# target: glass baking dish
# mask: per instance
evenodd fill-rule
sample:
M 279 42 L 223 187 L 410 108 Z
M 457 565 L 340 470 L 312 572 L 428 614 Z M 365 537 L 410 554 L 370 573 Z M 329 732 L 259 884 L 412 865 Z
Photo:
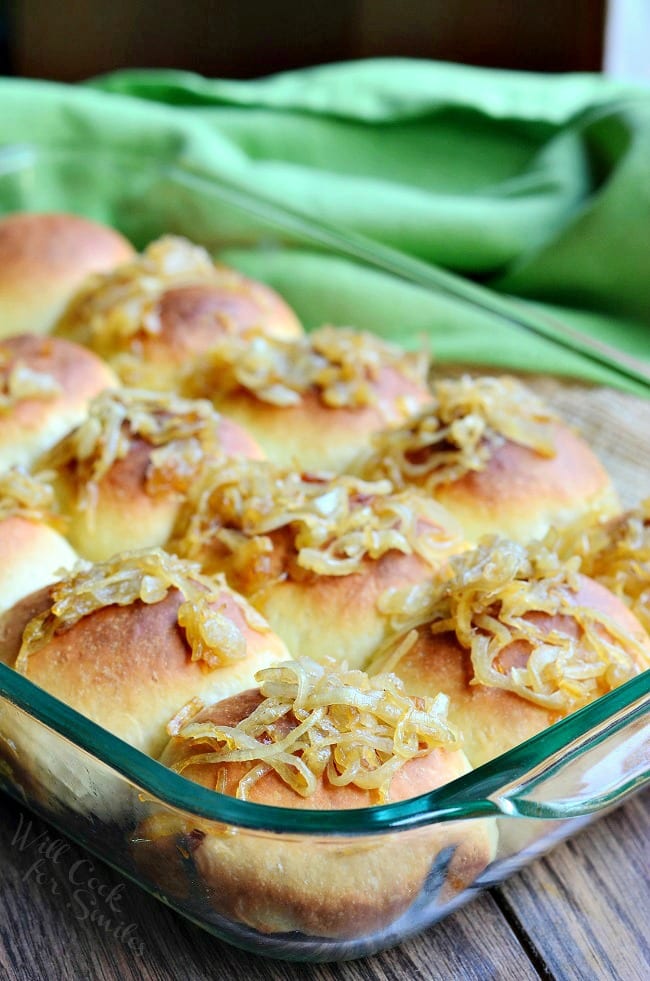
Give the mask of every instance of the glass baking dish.
M 400 803 L 352 811 L 322 812 L 264 807 L 208 791 L 148 758 L 0 663 L 0 787 L 147 890 L 218 937 L 252 951 L 279 958 L 320 961 L 358 957 L 383 949 L 430 925 L 623 800 L 650 781 L 650 671 L 643 674 L 499 758 L 429 794 Z M 515 342 L 525 331 L 534 337 L 535 368 L 550 373 L 560 364 L 565 377 L 587 358 L 594 374 L 612 387 L 593 390 L 548 378 L 539 383 L 552 402 L 581 422 L 616 478 L 619 452 L 624 504 L 646 496 L 641 467 L 630 479 L 629 441 L 603 436 L 603 418 L 622 424 L 632 402 L 644 413 L 650 403 L 612 391 L 616 386 L 650 397 L 647 366 L 587 340 L 522 305 L 354 236 L 348 236 L 185 167 L 99 150 L 13 146 L 0 149 L 0 210 L 70 210 L 115 225 L 138 246 L 163 233 L 183 234 L 207 246 L 213 254 L 278 288 L 309 328 L 325 322 L 351 324 L 391 335 L 402 310 L 410 310 L 401 340 L 411 348 L 430 338 L 439 362 L 519 368 Z M 314 908 L 303 922 L 317 922 L 324 908 L 333 928 L 299 933 L 286 927 L 283 904 Z M 195 848 L 208 835 L 228 857 L 208 876 L 195 859 Z M 630 433 L 637 461 L 650 459 L 650 427 L 638 426 Z M 255 925 L 264 903 L 274 908 L 263 912 L 264 929 Z M 331 272 L 331 285 L 323 286 L 323 270 Z

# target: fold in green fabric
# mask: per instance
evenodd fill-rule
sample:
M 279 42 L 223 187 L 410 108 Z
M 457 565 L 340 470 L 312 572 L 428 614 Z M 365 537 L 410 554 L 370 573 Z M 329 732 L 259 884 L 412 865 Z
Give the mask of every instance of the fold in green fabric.
M 565 323 L 650 365 L 650 89 L 587 75 L 547 77 L 417 61 L 379 60 L 309 69 L 250 82 L 209 80 L 178 71 L 125 71 L 76 87 L 15 80 L 0 80 L 0 142 L 79 147 L 194 167 L 352 235 L 359 234 L 422 264 L 411 285 L 310 243 L 261 251 L 226 242 L 230 259 L 281 289 L 310 327 L 321 319 L 356 323 L 413 346 L 425 335 L 441 360 L 481 362 L 510 369 L 557 371 L 641 391 L 642 385 L 575 351 L 561 350 L 535 334 L 517 332 L 488 310 L 492 298 L 498 309 L 540 327 Z M 0 157 L 0 208 L 68 206 L 128 226 L 133 217 L 115 207 L 115 176 L 96 172 L 91 202 L 88 179 L 61 187 L 47 181 L 17 190 L 16 180 L 3 183 Z M 422 288 L 439 267 L 485 287 L 469 293 L 471 304 Z M 187 215 L 186 199 L 168 186 L 164 202 L 148 198 L 146 207 L 160 210 L 151 228 Z M 216 238 L 220 217 L 209 200 L 192 212 L 199 237 Z

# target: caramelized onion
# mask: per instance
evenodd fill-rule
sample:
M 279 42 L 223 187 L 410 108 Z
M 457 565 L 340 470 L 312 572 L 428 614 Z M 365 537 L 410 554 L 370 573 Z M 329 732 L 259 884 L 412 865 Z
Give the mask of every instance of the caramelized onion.
M 388 478 L 397 487 L 414 481 L 431 490 L 440 484 L 454 482 L 469 472 L 484 469 L 494 453 L 507 440 L 526 446 L 545 456 L 554 456 L 553 424 L 555 417 L 539 398 L 522 384 L 512 378 L 481 377 L 475 378 L 466 375 L 461 378 L 435 381 L 432 387 L 433 403 L 406 425 L 380 434 L 374 440 L 374 449 L 370 456 L 360 463 L 360 473 L 368 479 Z
M 550 546 L 556 548 L 563 558 L 579 557 L 583 573 L 599 581 L 625 602 L 650 634 L 650 498 L 646 498 L 638 507 L 608 521 L 583 527 L 571 527 L 549 532 L 546 540 Z
M 234 555 L 239 568 L 253 570 L 273 550 L 269 534 L 283 527 L 291 526 L 299 566 L 322 575 L 344 576 L 358 571 L 365 558 L 377 559 L 391 550 L 418 555 L 431 564 L 439 564 L 441 559 L 463 547 L 462 530 L 439 504 L 411 488 L 395 494 L 387 481 L 367 482 L 349 475 L 304 474 L 278 468 L 265 461 L 230 460 L 207 469 L 196 494 L 188 504 L 189 515 L 180 519 L 184 530 L 173 542 L 179 553 L 191 558 L 199 558 L 211 542 L 218 542 Z
M 15 362 L 8 372 L 1 372 L 4 366 L 0 359 L 0 411 L 9 411 L 20 401 L 24 399 L 51 399 L 60 396 L 64 390 L 58 380 L 49 373 L 36 371 L 20 360 Z
M 569 712 L 617 686 L 638 673 L 640 665 L 650 666 L 647 648 L 608 615 L 596 609 L 577 604 L 579 558 L 564 562 L 554 552 L 540 544 L 526 547 L 502 538 L 486 538 L 478 548 L 449 559 L 450 575 L 424 586 L 420 585 L 401 592 L 394 591 L 382 598 L 382 609 L 393 616 L 396 625 L 414 627 L 429 623 L 433 633 L 453 632 L 464 649 L 470 651 L 474 675 L 472 683 L 506 689 L 550 710 Z M 570 617 L 578 629 L 576 638 L 560 629 L 543 630 L 543 621 L 529 617 L 530 613 Z M 511 644 L 522 641 L 530 651 L 525 667 L 507 667 L 502 658 Z M 392 656 L 387 663 L 393 668 L 397 662 Z
M 127 341 L 137 335 L 158 335 L 162 328 L 158 303 L 161 293 L 170 288 L 191 284 L 223 282 L 224 272 L 216 267 L 207 251 L 183 238 L 174 236 L 165 236 L 151 243 L 141 255 L 109 272 L 90 275 L 70 302 L 57 327 L 57 331 L 68 332 L 78 341 L 105 355 L 122 349 Z
M 245 800 L 255 782 L 272 770 L 300 796 L 311 797 L 323 775 L 333 786 L 353 785 L 376 792 L 379 802 L 388 800 L 391 779 L 408 760 L 425 755 L 438 746 L 455 747 L 459 737 L 447 721 L 448 699 L 442 693 L 434 698 L 416 698 L 406 695 L 400 680 L 391 674 L 371 677 L 360 671 L 351 671 L 332 662 L 322 664 L 303 658 L 259 671 L 256 676 L 263 699 L 257 708 L 235 726 L 220 726 L 215 723 L 192 721 L 197 704 L 186 707 L 168 724 L 169 735 L 200 747 L 173 766 L 179 773 L 195 764 L 251 763 L 251 768 L 238 784 L 237 796 Z M 287 719 L 292 719 L 296 725 L 287 731 Z
M 138 437 L 150 444 L 152 449 L 146 476 L 146 489 L 149 494 L 185 493 L 207 458 L 219 456 L 223 453 L 220 435 L 221 417 L 207 401 L 182 399 L 174 395 L 134 389 L 101 392 L 90 404 L 88 418 L 76 429 L 57 444 L 41 461 L 41 466 L 57 470 L 73 465 L 79 478 L 78 501 L 80 506 L 92 511 L 96 507 L 99 484 L 116 461 L 126 457 L 134 440 Z
M 15 515 L 29 520 L 57 525 L 63 523 L 63 519 L 56 514 L 56 504 L 53 489 L 49 481 L 52 475 L 46 472 L 33 476 L 18 466 L 4 472 L 0 472 L 0 520 Z
M 359 408 L 377 404 L 376 383 L 383 369 L 390 367 L 418 385 L 425 385 L 429 359 L 422 353 L 407 353 L 371 334 L 350 329 L 325 326 L 306 337 L 291 341 L 265 336 L 259 333 L 239 337 L 235 335 L 220 339 L 199 366 L 193 367 L 184 385 L 191 394 L 203 394 L 213 390 L 222 393 L 242 387 L 267 403 L 285 407 L 297 405 L 305 393 L 316 391 L 324 404 L 333 408 Z M 414 400 L 413 411 L 418 406 Z
M 30 621 L 24 631 L 22 645 L 14 667 L 26 673 L 29 657 L 46 645 L 54 635 L 68 630 L 83 618 L 98 610 L 111 605 L 127 606 L 139 601 L 149 605 L 162 601 L 171 589 L 178 589 L 185 598 L 178 611 L 178 624 L 184 629 L 194 660 L 201 660 L 211 668 L 243 658 L 246 653 L 245 638 L 237 626 L 219 611 L 221 597 L 227 588 L 221 577 L 204 576 L 197 565 L 181 560 L 158 549 L 126 553 L 102 563 L 92 565 L 82 562 L 52 587 L 52 600 L 50 608 Z M 268 629 L 261 617 L 253 611 L 241 606 L 250 624 L 257 629 Z

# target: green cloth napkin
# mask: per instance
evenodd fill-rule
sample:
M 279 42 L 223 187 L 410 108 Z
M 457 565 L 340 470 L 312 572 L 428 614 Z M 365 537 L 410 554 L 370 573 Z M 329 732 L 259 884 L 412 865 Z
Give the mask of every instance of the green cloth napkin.
M 650 364 L 650 89 L 587 75 L 551 76 L 484 70 L 431 62 L 390 59 L 325 66 L 248 82 L 209 80 L 187 73 L 157 70 L 125 71 L 75 87 L 19 80 L 0 80 L 0 143 L 34 142 L 44 146 L 78 146 L 188 164 L 337 228 L 399 251 L 411 284 L 314 246 L 254 250 L 232 246 L 225 256 L 281 289 L 310 328 L 323 318 L 369 327 L 412 346 L 429 336 L 435 355 L 446 361 L 468 360 L 511 369 L 555 371 L 642 391 L 644 386 L 575 351 L 559 349 L 534 333 L 519 333 L 489 311 L 489 305 L 553 334 L 558 321 Z M 129 209 L 115 207 L 115 183 L 130 179 L 94 168 L 93 179 L 68 179 L 62 199 L 60 182 L 44 180 L 3 193 L 0 158 L 0 208 L 61 206 L 87 211 L 129 229 Z M 188 206 L 168 187 L 165 199 L 145 202 L 176 228 Z M 193 218 L 197 236 L 212 240 L 222 215 L 194 201 Z M 422 286 L 440 281 L 440 267 L 460 277 L 441 280 L 447 294 L 432 294 Z M 452 296 L 467 293 L 470 305 Z

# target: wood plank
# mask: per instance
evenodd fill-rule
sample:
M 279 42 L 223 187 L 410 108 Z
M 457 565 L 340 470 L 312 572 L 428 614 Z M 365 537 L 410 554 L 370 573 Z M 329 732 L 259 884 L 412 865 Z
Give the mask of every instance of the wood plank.
M 462 3 L 423 3 L 418 0 L 335 0 L 326 4 L 298 4 L 291 0 L 220 1 L 218 16 L 213 16 L 213 0 L 196 0 L 182 5 L 170 0 L 112 0 L 111 4 L 73 0 L 22 0 L 14 5 L 9 37 L 12 66 L 16 74 L 65 80 L 76 80 L 122 67 L 177 67 L 213 76 L 246 78 L 297 67 L 363 57 L 396 56 L 429 58 L 480 65 L 543 71 L 592 71 L 601 69 L 604 37 L 605 0 L 547 0 L 543 3 L 487 3 L 483 0 L 466 0 Z M 68 43 L 72 35 L 78 43 Z
M 419 936 L 394 949 L 363 960 L 334 965 L 296 965 L 270 961 L 236 950 L 201 931 L 93 858 L 10 799 L 0 793 L 0 868 L 2 872 L 0 899 L 0 978 L 12 981 L 69 981 L 80 978 L 96 981 L 198 981 L 205 979 L 249 979 L 253 981 L 286 981 L 307 977 L 319 981 L 368 981 L 404 978 L 527 981 L 539 976 L 491 895 L 485 895 Z M 58 843 L 38 866 L 33 839 L 44 831 Z M 112 904 L 118 912 L 112 912 L 106 894 L 114 889 Z M 97 915 L 112 916 L 111 927 Z M 74 865 L 85 860 L 92 864 Z
M 373 57 L 387 55 L 426 58 L 532 71 L 592 71 L 601 69 L 605 23 L 605 3 L 601 0 L 574 0 L 569 4 L 560 0 L 547 0 L 543 3 L 487 3 L 483 0 L 465 0 L 461 3 L 423 3 L 419 0 L 403 0 L 399 5 L 392 0 L 357 0 L 356 28 L 359 34 L 354 56 Z
M 495 897 L 515 929 L 527 936 L 537 958 L 553 976 L 560 978 L 588 978 L 592 981 L 645 981 L 650 975 L 650 945 L 648 939 L 648 923 L 650 916 L 650 794 L 636 798 L 508 881 L 496 891 Z

